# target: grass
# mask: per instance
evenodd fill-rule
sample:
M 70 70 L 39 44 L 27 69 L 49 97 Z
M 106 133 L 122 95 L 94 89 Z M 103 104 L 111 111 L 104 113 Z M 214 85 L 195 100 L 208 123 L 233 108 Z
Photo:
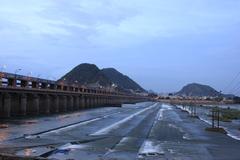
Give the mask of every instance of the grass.
M 223 121 L 229 121 L 236 120 L 240 119 L 240 111 L 236 109 L 222 109 L 220 110 L 221 114 L 220 120 Z
M 223 128 L 207 128 L 204 130 L 212 132 L 216 132 L 224 134 L 228 134 L 227 133 Z
M 225 122 L 232 122 L 232 120 L 239 120 L 240 118 L 240 111 L 236 109 L 227 109 L 219 108 L 220 114 L 220 121 Z M 207 115 L 210 117 L 212 117 L 211 113 Z M 219 109 L 216 109 L 218 108 L 214 109 L 216 111 Z M 214 120 L 217 120 L 217 117 L 215 117 L 216 119 Z

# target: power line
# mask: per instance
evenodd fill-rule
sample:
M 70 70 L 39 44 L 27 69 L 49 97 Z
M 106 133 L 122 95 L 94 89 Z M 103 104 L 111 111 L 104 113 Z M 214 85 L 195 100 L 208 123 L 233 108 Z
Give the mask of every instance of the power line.
M 240 89 L 239 91 L 234 94 L 234 95 L 239 96 L 240 96 Z
M 230 87 L 231 87 L 235 80 L 237 80 L 238 76 L 239 78 L 240 73 L 239 71 L 236 75 L 225 88 L 224 90 L 229 92 L 230 91 Z
M 235 94 L 239 93 L 240 89 L 240 84 L 239 86 L 233 93 Z
M 237 82 L 235 86 L 232 88 L 231 92 L 237 92 L 235 91 L 240 89 L 240 81 L 238 82 Z

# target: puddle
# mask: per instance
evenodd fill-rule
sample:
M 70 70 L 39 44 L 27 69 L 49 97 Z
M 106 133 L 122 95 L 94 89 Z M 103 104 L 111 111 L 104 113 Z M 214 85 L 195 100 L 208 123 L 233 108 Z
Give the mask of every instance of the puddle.
M 139 158 L 150 157 L 157 157 L 165 154 L 165 153 L 162 148 L 160 144 L 157 144 L 150 140 L 146 140 L 146 142 L 145 140 L 141 147 L 138 154 L 139 156 Z

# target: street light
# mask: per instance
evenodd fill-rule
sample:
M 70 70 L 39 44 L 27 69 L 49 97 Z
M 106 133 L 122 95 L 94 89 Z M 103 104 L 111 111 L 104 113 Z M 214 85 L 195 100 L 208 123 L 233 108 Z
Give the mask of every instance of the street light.
M 32 77 L 33 72 L 32 71 L 28 73 L 29 78 L 31 75 Z
M 3 65 L 2 66 L 0 71 L 3 72 L 7 67 L 5 64 Z
M 27 74 L 27 79 L 30 80 L 31 80 L 31 79 L 33 72 L 32 71 Z
M 0 73 L 1 71 L 0 76 L 0 86 L 2 86 L 2 79 L 4 75 L 2 72 L 6 69 L 6 65 L 3 65 L 1 68 Z
M 21 71 L 23 69 L 16 69 L 14 73 L 15 73 L 14 85 L 16 88 L 17 84 L 17 73 Z
M 22 70 L 23 69 L 16 69 L 14 73 L 16 74 Z

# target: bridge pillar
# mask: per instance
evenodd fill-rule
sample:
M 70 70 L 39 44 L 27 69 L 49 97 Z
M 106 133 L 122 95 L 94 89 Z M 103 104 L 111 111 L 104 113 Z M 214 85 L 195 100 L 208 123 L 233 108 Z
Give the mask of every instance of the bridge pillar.
M 2 117 L 3 113 L 3 96 L 1 92 L 0 94 L 0 117 Z
M 106 97 L 106 106 L 110 106 L 110 97 L 108 97 L 110 96 Z
M 116 97 L 112 97 L 111 102 L 112 106 L 115 106 L 117 103 Z
M 85 96 L 85 108 L 90 108 L 91 106 L 91 100 L 90 96 Z
M 18 116 L 20 112 L 20 94 L 15 93 L 11 93 L 11 114 L 10 112 L 11 116 Z
M 38 82 L 34 82 L 33 80 L 32 84 L 32 88 L 39 88 L 39 86 Z
M 105 97 L 102 97 L 101 99 L 102 103 L 102 107 L 103 105 L 105 108 L 106 104 L 106 100 Z
M 91 101 L 90 102 L 91 106 L 90 104 L 91 108 L 93 108 L 95 107 L 95 97 L 93 96 L 91 96 Z
M 98 97 L 96 95 L 94 98 L 93 96 L 94 106 L 94 107 L 98 107 L 99 106 L 98 101 Z
M 4 95 L 3 93 L 2 102 L 2 117 L 5 118 L 9 118 L 11 115 L 11 95 L 7 93 L 5 93 Z
M 60 112 L 66 112 L 67 110 L 67 97 L 66 96 L 62 96 L 60 99 Z
M 111 97 L 110 102 L 111 106 L 115 106 L 114 105 L 116 101 L 115 97 Z
M 94 98 L 94 106 L 95 108 L 99 106 L 98 101 L 98 97 L 96 95 Z
M 102 97 L 102 102 L 104 107 L 106 107 L 106 97 Z
M 21 87 L 23 87 L 23 88 L 28 86 L 28 81 L 22 80 L 21 81 Z
M 47 87 L 47 83 L 41 83 L 41 89 L 46 89 Z
M 103 97 L 100 98 L 101 104 L 101 106 L 105 106 L 105 98 Z
M 67 101 L 67 111 L 73 111 L 73 97 L 72 96 L 68 96 Z
M 49 88 L 54 90 L 58 88 L 57 87 L 55 84 L 50 84 L 50 87 Z
M 92 96 L 90 98 L 90 107 L 93 108 L 95 107 L 95 98 L 96 97 Z
M 48 95 L 44 95 L 43 98 L 44 98 L 43 101 L 43 106 L 40 106 L 44 108 L 42 109 L 44 109 L 42 113 L 49 114 L 50 112 L 50 103 L 51 105 L 50 100 L 50 96 Z
M 86 96 L 85 97 L 85 108 L 90 108 L 91 104 L 91 99 L 89 95 L 88 95 Z
M 93 96 L 89 96 L 88 99 L 89 97 L 89 108 L 92 108 L 94 105 L 94 101 Z
M 55 95 L 53 95 L 52 98 L 51 108 L 50 109 L 51 113 L 58 113 L 59 111 L 59 96 Z
M 87 105 L 86 96 L 82 95 L 80 98 L 80 109 L 88 108 L 87 107 Z
M 16 82 L 17 84 L 16 79 L 10 78 L 9 78 L 8 81 L 8 86 L 12 87 L 16 87 Z
M 80 105 L 79 101 L 80 103 L 79 96 L 74 96 L 74 107 L 73 105 L 74 110 L 79 110 L 80 109 Z
M 2 73 L 0 73 L 0 86 L 2 86 Z
M 35 94 L 33 96 L 33 106 L 32 106 L 34 113 L 32 114 L 38 115 L 39 113 L 39 96 Z
M 83 96 L 83 99 L 82 99 L 84 102 L 84 108 L 82 109 L 88 108 L 89 103 L 88 98 L 88 96 Z
M 97 99 L 98 106 L 101 107 L 102 106 L 101 102 L 101 98 L 100 95 Z
M 20 97 L 20 113 L 18 113 L 22 116 L 25 116 L 27 112 L 27 98 L 26 94 L 21 94 Z

